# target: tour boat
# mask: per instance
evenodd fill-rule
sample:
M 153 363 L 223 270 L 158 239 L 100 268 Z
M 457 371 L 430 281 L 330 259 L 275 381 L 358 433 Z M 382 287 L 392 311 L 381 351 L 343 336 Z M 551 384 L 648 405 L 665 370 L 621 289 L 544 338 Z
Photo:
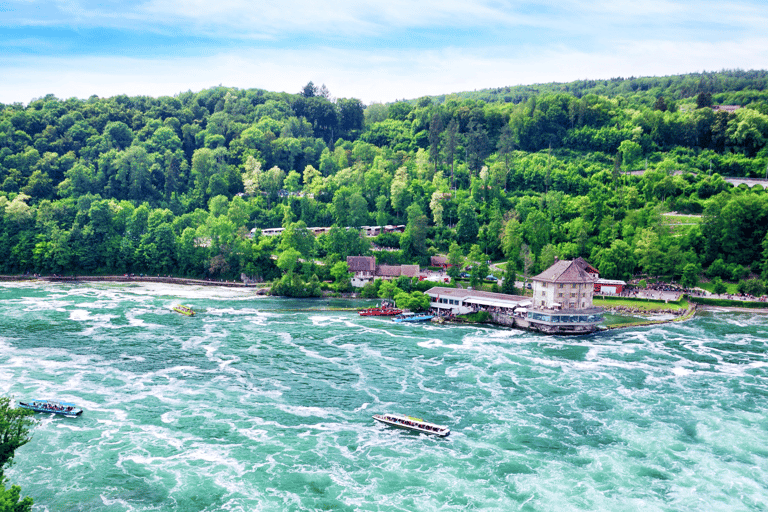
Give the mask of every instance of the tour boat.
M 451 433 L 448 427 L 438 425 L 427 422 L 421 419 L 399 414 L 389 414 L 381 415 L 377 414 L 372 416 L 377 421 L 393 426 L 439 436 L 444 437 Z
M 81 415 L 83 411 L 74 404 L 70 403 L 50 400 L 34 400 L 29 403 L 19 402 L 19 406 L 22 408 L 32 410 L 36 412 L 49 413 L 71 417 L 75 417 Z
M 187 316 L 194 316 L 195 313 L 190 307 L 183 305 L 178 304 L 172 307 L 172 310 Z
M 401 314 L 403 312 L 401 309 L 394 307 L 391 303 L 385 302 L 379 306 L 358 311 L 360 316 L 393 316 Z
M 415 322 L 430 321 L 435 315 L 425 313 L 417 314 L 410 312 L 406 312 L 396 316 L 393 319 L 393 321 L 398 322 Z

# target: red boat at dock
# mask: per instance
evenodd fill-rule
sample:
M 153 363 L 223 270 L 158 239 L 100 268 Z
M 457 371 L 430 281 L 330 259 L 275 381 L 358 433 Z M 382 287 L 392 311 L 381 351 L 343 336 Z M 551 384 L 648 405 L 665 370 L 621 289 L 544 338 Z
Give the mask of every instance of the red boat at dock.
M 384 303 L 380 306 L 365 309 L 358 312 L 360 316 L 395 316 L 401 314 L 403 311 L 400 309 L 393 306 L 389 303 Z

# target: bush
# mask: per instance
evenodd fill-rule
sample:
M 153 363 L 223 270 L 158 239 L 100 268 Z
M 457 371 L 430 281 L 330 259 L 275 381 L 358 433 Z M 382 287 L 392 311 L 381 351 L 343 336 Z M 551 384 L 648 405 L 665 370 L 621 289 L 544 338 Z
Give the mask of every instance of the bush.
M 713 288 L 713 293 L 720 295 L 726 292 L 727 290 L 726 286 L 725 285 L 720 277 L 716 277 L 712 280 Z
M 741 265 L 730 265 L 729 268 L 731 276 L 730 276 L 732 281 L 738 281 L 743 279 L 749 274 L 749 270 Z
M 737 286 L 737 291 L 741 294 L 745 294 L 755 296 L 760 296 L 765 294 L 766 289 L 764 284 L 761 280 L 757 279 L 752 279 L 750 280 L 740 280 Z
M 709 277 L 719 277 L 723 279 L 731 278 L 731 272 L 726 265 L 722 259 L 717 259 L 710 265 L 706 272 Z
M 698 304 L 725 307 L 732 307 L 756 309 L 761 309 L 766 308 L 766 302 L 748 301 L 736 300 L 720 299 L 716 299 L 692 296 L 688 299 L 694 303 Z
M 375 283 L 372 281 L 363 286 L 361 290 L 361 297 L 365 298 L 372 299 L 378 298 L 378 291 Z
M 322 295 L 320 282 L 316 275 L 313 275 L 309 282 L 305 282 L 300 275 L 292 273 L 288 273 L 279 280 L 275 281 L 270 290 L 270 295 L 292 297 L 319 297 Z
M 486 323 L 491 321 L 491 316 L 489 312 L 483 311 L 477 311 L 479 312 L 472 313 L 465 315 L 459 315 L 459 317 L 464 319 L 472 323 Z

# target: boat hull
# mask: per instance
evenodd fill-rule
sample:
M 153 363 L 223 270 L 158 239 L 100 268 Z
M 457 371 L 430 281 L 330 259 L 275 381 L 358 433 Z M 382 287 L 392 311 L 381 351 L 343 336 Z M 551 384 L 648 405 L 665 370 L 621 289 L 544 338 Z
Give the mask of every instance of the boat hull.
M 187 306 L 180 305 L 176 305 L 171 309 L 176 312 L 190 317 L 195 315 L 195 313 L 192 309 Z
M 430 321 L 434 318 L 434 315 L 416 315 L 412 316 L 402 317 L 396 317 L 392 320 L 399 323 L 414 323 Z
M 394 316 L 402 313 L 402 310 L 394 309 L 369 309 L 358 312 L 360 316 Z
M 19 402 L 19 407 L 41 413 L 49 413 L 69 417 L 76 417 L 82 414 L 83 410 L 70 403 L 45 401 L 41 400 L 36 400 L 30 403 Z

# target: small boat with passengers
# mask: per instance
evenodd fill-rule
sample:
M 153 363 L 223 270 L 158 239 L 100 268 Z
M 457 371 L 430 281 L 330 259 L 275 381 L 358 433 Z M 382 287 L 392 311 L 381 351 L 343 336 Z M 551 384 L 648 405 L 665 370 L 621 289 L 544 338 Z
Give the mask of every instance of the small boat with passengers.
M 75 417 L 82 414 L 83 410 L 79 408 L 73 403 L 64 402 L 49 400 L 34 400 L 31 402 L 27 403 L 19 401 L 19 406 L 22 408 L 32 410 L 36 412 L 49 413 L 71 417 Z
M 377 414 L 372 416 L 377 421 L 393 426 L 439 436 L 444 437 L 450 434 L 450 430 L 447 426 L 442 426 L 427 422 L 422 419 L 399 414 L 387 414 L 381 415 Z
M 178 304 L 174 306 L 173 306 L 172 310 L 187 316 L 194 316 L 195 312 L 189 307 L 184 305 Z
M 429 321 L 435 316 L 431 314 L 423 313 L 418 314 L 411 312 L 404 312 L 392 318 L 394 322 L 402 322 L 411 323 Z
M 361 310 L 358 312 L 360 316 L 393 316 L 401 314 L 403 310 L 395 307 L 390 303 L 385 301 L 379 306 L 374 307 Z

